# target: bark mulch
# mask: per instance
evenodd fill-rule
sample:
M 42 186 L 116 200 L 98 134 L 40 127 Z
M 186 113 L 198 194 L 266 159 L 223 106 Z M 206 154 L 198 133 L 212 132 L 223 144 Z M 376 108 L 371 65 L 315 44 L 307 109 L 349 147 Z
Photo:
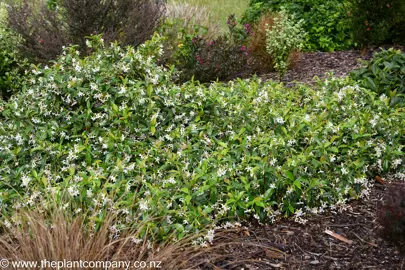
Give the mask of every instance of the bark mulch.
M 192 259 L 193 269 L 278 269 L 399 269 L 405 269 L 405 255 L 394 245 L 381 238 L 380 233 L 381 227 L 377 220 L 377 212 L 382 203 L 382 199 L 387 191 L 388 184 L 384 185 L 376 184 L 367 200 L 352 201 L 349 205 L 349 209 L 340 213 L 330 212 L 306 217 L 309 221 L 304 225 L 285 219 L 280 220 L 271 225 L 250 225 L 243 229 L 238 229 L 215 241 L 209 249 L 197 258 Z M 327 234 L 326 229 L 343 237 L 343 241 Z
M 286 73 L 281 81 L 287 86 L 293 86 L 297 82 L 312 84 L 315 82 L 314 77 L 325 78 L 328 76 L 324 73 L 332 72 L 335 77 L 345 77 L 352 71 L 361 67 L 359 59 L 369 60 L 375 52 L 379 51 L 382 48 L 387 49 L 391 47 L 402 50 L 402 52 L 405 52 L 405 46 L 398 46 L 387 45 L 383 46 L 369 48 L 363 59 L 359 50 L 354 50 L 330 52 L 305 52 L 301 54 L 295 66 Z M 271 79 L 276 81 L 280 78 L 276 72 L 266 73 L 258 76 L 264 80 Z

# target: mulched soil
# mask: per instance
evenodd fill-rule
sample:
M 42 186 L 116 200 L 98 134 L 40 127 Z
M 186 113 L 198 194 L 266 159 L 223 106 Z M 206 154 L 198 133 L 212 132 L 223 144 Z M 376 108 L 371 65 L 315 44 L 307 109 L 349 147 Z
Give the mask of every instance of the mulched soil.
M 308 222 L 304 225 L 285 219 L 278 221 L 271 225 L 255 226 L 249 226 L 245 229 L 240 229 L 227 234 L 227 237 L 217 240 L 207 252 L 192 261 L 199 264 L 198 269 L 318 269 L 405 269 L 405 255 L 398 250 L 396 246 L 382 239 L 380 235 L 381 226 L 377 223 L 377 212 L 382 203 L 382 199 L 387 191 L 388 184 L 384 185 L 376 184 L 368 200 L 354 201 L 350 204 L 350 208 L 342 213 L 325 213 L 308 217 Z M 325 230 L 329 230 L 353 242 L 348 244 L 325 233 Z M 404 185 L 402 182 L 395 185 Z
M 328 76 L 324 74 L 328 72 L 333 72 L 333 75 L 337 77 L 344 77 L 349 74 L 353 70 L 362 67 L 359 61 L 362 57 L 359 50 L 350 50 L 348 51 L 324 52 L 311 52 L 301 53 L 301 55 L 295 66 L 280 80 L 288 86 L 295 85 L 294 81 L 311 84 L 315 82 L 314 77 L 325 78 Z M 373 53 L 380 50 L 380 48 L 388 48 L 393 47 L 397 49 L 401 49 L 405 53 L 405 46 L 393 46 L 387 45 L 384 46 L 369 48 L 366 53 L 363 59 L 368 60 L 372 57 Z M 270 79 L 278 81 L 278 74 L 274 72 L 270 73 L 264 74 L 258 76 L 264 80 Z

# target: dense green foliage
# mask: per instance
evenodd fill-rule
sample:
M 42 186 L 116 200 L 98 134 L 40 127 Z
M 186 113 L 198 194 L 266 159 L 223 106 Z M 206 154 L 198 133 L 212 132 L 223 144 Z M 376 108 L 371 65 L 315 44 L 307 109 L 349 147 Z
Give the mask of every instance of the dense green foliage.
M 364 67 L 351 73 L 352 78 L 360 82 L 362 86 L 375 92 L 379 95 L 384 95 L 389 97 L 391 106 L 404 106 L 405 98 L 405 53 L 403 53 L 399 50 L 389 49 L 374 54 L 373 58 L 369 61 L 363 61 Z
M 374 173 L 399 171 L 404 158 L 403 154 L 405 119 L 404 114 L 388 105 L 387 99 L 377 97 L 373 92 L 359 87 L 349 80 L 326 80 L 313 88 L 303 85 L 295 89 L 289 89 L 270 81 L 263 83 L 256 79 L 233 81 L 227 84 L 217 83 L 206 86 L 194 82 L 178 85 L 171 83 L 172 72 L 154 64 L 162 53 L 161 37 L 155 36 L 152 40 L 136 49 L 102 45 L 101 37 L 94 37 L 88 44 L 93 53 L 82 58 L 74 47 L 67 48 L 52 66 L 32 69 L 22 93 L 11 98 L 1 109 L 0 136 L 0 208 L 3 216 L 10 217 L 14 208 L 30 207 L 45 200 L 51 193 L 56 200 L 62 196 L 69 196 L 73 204 L 73 212 L 90 211 L 93 217 L 102 220 L 103 216 L 97 209 L 104 207 L 121 215 L 116 227 L 129 226 L 134 220 L 161 217 L 148 224 L 147 230 L 158 237 L 164 237 L 174 230 L 180 235 L 221 219 L 253 217 L 261 221 L 270 221 L 280 215 L 294 216 L 297 221 L 304 222 L 302 215 L 307 212 L 321 212 L 328 208 L 340 207 L 350 198 L 366 196 L 371 184 L 367 178 Z
M 405 43 L 405 15 L 405 1 L 401 0 L 349 0 L 349 17 L 350 27 L 353 34 L 354 41 L 363 45 L 380 44 Z
M 294 1 L 284 0 L 252 0 L 249 7 L 244 15 L 243 22 L 253 23 L 258 21 L 261 15 L 267 12 L 277 12 L 284 10 L 288 13 L 295 16 L 297 21 L 304 20 L 303 26 L 308 35 L 305 44 L 305 49 L 311 51 L 315 50 L 330 51 L 348 48 L 353 45 L 351 41 L 350 32 L 347 22 L 347 13 L 345 5 L 347 1 L 333 0 L 298 0 Z
M 17 47 L 20 41 L 19 36 L 14 33 L 8 28 L 7 21 L 7 12 L 6 7 L 4 3 L 0 3 L 0 98 L 4 99 L 8 99 L 13 93 L 15 91 L 20 88 L 21 78 L 25 65 L 25 61 L 19 56 L 18 52 Z
M 291 64 L 291 57 L 294 51 L 299 51 L 303 46 L 303 41 L 306 35 L 302 27 L 302 21 L 296 22 L 289 18 L 289 14 L 281 13 L 274 18 L 273 24 L 266 32 L 266 49 L 268 53 L 269 53 L 273 60 L 274 66 L 278 73 L 282 76 L 287 72 L 288 68 Z

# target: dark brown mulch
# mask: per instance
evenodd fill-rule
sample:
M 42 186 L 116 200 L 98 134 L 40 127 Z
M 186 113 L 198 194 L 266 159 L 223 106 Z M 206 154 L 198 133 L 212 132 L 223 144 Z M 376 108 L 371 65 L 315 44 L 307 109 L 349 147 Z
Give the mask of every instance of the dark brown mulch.
M 327 52 L 311 52 L 301 53 L 301 55 L 295 66 L 280 80 L 288 86 L 294 85 L 294 81 L 311 84 L 315 82 L 314 77 L 325 78 L 328 76 L 324 74 L 328 72 L 333 72 L 333 75 L 337 77 L 344 77 L 354 70 L 360 68 L 361 65 L 358 59 L 362 59 L 361 54 L 359 50 L 351 50 L 347 51 Z M 391 47 L 398 49 L 400 49 L 405 53 L 405 46 L 393 46 L 387 45 L 384 46 L 369 48 L 364 58 L 365 60 L 369 60 L 375 52 L 383 48 L 387 49 Z M 271 79 L 277 81 L 279 78 L 277 73 L 273 72 L 271 73 L 263 74 L 258 76 L 264 80 Z
M 350 204 L 351 208 L 341 213 L 326 213 L 307 217 L 308 222 L 303 225 L 284 219 L 276 222 L 272 225 L 257 226 L 250 226 L 245 230 L 241 229 L 235 232 L 230 233 L 226 240 L 215 241 L 212 247 L 202 255 L 192 261 L 200 265 L 198 269 L 328 269 L 405 269 L 405 255 L 398 250 L 395 246 L 380 237 L 381 226 L 377 223 L 377 211 L 381 205 L 383 196 L 387 191 L 388 184 L 384 186 L 378 184 L 373 188 L 369 200 L 355 201 Z M 339 240 L 325 233 L 325 230 L 330 230 L 354 242 L 349 244 Z

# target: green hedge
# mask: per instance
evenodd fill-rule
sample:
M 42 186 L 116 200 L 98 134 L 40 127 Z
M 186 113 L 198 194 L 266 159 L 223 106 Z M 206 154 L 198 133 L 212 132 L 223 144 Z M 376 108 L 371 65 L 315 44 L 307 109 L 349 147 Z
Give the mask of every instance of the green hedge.
M 346 1 L 334 0 L 297 0 L 293 1 L 283 0 L 252 0 L 249 7 L 245 13 L 242 21 L 248 23 L 256 22 L 262 13 L 269 12 L 276 12 L 284 10 L 288 13 L 293 14 L 297 20 L 304 19 L 304 29 L 308 34 L 306 42 L 305 49 L 311 51 L 317 50 L 326 51 L 332 51 L 350 48 L 354 45 L 351 40 L 347 19 Z
M 380 96 L 384 95 L 390 99 L 390 104 L 393 106 L 404 106 L 405 96 L 405 53 L 403 53 L 399 50 L 390 49 L 388 50 L 383 50 L 374 54 L 373 58 L 369 61 L 363 61 L 363 67 L 350 73 L 353 80 L 359 81 L 362 86 L 375 92 Z
M 350 16 L 348 21 L 354 41 L 364 46 L 369 45 L 392 44 L 392 43 L 405 44 L 405 15 L 405 1 L 401 0 L 348 0 L 349 3 L 348 8 Z
M 19 36 L 14 33 L 8 28 L 7 17 L 7 12 L 5 3 L 0 3 L 0 98 L 8 100 L 12 94 L 20 88 L 20 86 L 26 65 L 26 63 L 20 55 L 17 47 L 21 40 Z

